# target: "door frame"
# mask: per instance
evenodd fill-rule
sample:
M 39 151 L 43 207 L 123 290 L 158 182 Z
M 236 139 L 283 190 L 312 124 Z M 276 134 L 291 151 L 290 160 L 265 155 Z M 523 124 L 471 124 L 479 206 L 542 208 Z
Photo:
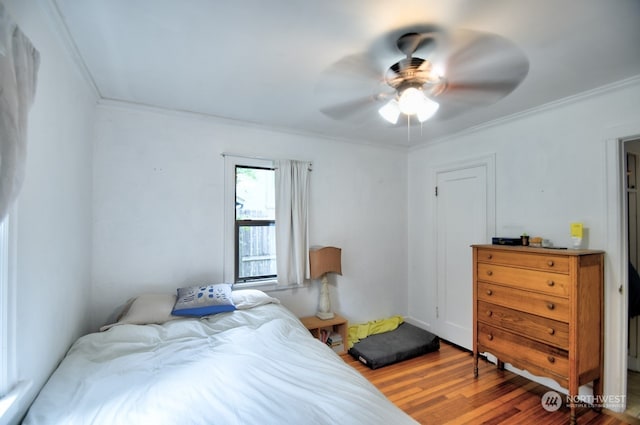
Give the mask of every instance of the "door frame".
M 434 166 L 431 170 L 430 177 L 434 187 L 430 189 L 435 197 L 435 187 L 438 181 L 438 174 L 457 171 L 479 167 L 485 167 L 486 173 L 486 233 L 488 240 L 484 243 L 491 243 L 490 235 L 495 235 L 496 229 L 496 153 L 490 153 L 486 154 L 462 159 Z M 431 203 L 431 213 L 433 218 L 431 231 L 434 238 L 434 253 L 433 264 L 438 268 L 438 242 L 437 238 L 438 232 L 438 222 L 437 201 Z M 436 278 L 434 296 L 435 294 L 435 308 L 438 309 L 439 295 L 440 288 L 437 279 L 438 274 L 436 270 L 435 275 Z M 437 329 L 440 324 L 439 318 L 434 314 L 434 328 Z M 469 267 L 473 266 L 469 263 Z
M 635 322 L 637 326 L 631 327 L 631 318 L 626 321 L 628 327 L 626 343 L 628 348 L 627 353 L 627 370 L 631 370 L 640 371 L 640 362 L 637 356 L 632 358 L 629 354 L 631 343 L 630 337 L 634 332 L 637 338 L 639 332 L 637 328 L 638 321 Z M 635 167 L 640 159 L 639 151 L 629 151 L 629 144 L 635 142 L 636 146 L 640 146 L 640 138 L 636 139 L 632 138 L 623 140 L 621 144 L 622 153 L 622 158 L 621 169 L 626 171 L 625 164 L 628 168 L 629 159 L 629 155 L 632 155 L 635 162 Z M 626 213 L 624 217 L 626 224 L 626 239 L 628 243 L 631 240 L 632 230 L 629 218 L 629 212 L 631 205 L 629 198 L 628 176 L 623 179 L 624 199 L 626 204 L 622 207 Z M 636 216 L 640 213 L 640 209 L 636 209 L 639 205 L 637 195 L 638 177 L 636 177 L 636 187 L 635 200 Z M 633 259 L 628 256 L 632 250 L 632 246 L 630 244 L 625 252 L 629 263 L 633 263 Z M 627 277 L 627 291 L 623 292 L 628 294 L 629 287 L 628 276 Z M 639 229 L 635 228 L 635 236 L 637 239 Z M 638 252 L 635 253 L 636 261 L 638 258 Z M 634 240 L 636 248 L 638 241 Z M 628 296 L 627 299 L 627 312 L 628 310 Z M 636 346 L 638 345 L 636 340 Z

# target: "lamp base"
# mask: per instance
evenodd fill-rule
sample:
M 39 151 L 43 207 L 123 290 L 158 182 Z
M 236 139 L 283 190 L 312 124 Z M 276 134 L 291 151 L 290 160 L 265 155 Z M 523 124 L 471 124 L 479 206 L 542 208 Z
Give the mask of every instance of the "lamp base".
M 327 320 L 331 319 L 335 317 L 335 314 L 332 312 L 317 312 L 315 316 L 322 320 Z
M 322 282 L 320 293 L 319 306 L 316 315 L 319 319 L 324 320 L 332 319 L 334 317 L 334 313 L 332 312 L 329 291 L 328 283 L 326 273 L 322 278 L 321 282 Z

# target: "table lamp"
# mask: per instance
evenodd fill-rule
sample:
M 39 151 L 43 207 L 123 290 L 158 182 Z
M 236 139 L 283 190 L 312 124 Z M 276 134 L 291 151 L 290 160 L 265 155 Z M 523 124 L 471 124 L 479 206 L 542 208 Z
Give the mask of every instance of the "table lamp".
M 318 310 L 316 315 L 319 319 L 326 320 L 333 318 L 334 314 L 331 309 L 331 304 L 327 276 L 328 273 L 336 273 L 342 275 L 341 270 L 341 249 L 334 247 L 323 247 L 309 250 L 310 274 L 312 279 L 316 279 L 321 278 L 321 286 Z

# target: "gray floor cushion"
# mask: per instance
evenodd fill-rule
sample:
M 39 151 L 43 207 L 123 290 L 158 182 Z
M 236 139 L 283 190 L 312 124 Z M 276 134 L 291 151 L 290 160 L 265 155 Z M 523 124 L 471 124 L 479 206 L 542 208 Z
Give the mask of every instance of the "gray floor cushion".
M 427 331 L 405 322 L 392 331 L 379 334 L 371 335 L 355 344 L 349 351 L 353 357 L 372 369 L 376 369 L 388 365 L 412 358 L 427 353 L 439 350 L 440 347 L 439 338 Z

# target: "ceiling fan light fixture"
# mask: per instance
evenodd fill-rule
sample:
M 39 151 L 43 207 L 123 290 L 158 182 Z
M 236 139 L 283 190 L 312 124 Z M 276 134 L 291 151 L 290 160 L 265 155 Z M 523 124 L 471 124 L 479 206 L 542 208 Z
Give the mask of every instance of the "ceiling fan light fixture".
M 396 124 L 398 120 L 399 116 L 401 112 L 397 99 L 392 99 L 384 105 L 378 110 L 379 114 L 387 121 L 392 124 Z
M 438 110 L 440 105 L 436 102 L 430 99 L 425 96 L 423 103 L 416 113 L 418 119 L 421 123 L 431 118 Z
M 420 108 L 421 110 L 424 100 L 426 99 L 424 93 L 420 90 L 414 87 L 408 87 L 401 93 L 398 102 L 400 111 L 407 115 L 412 115 L 417 113 Z
M 423 91 L 414 87 L 409 87 L 402 92 L 398 99 L 392 99 L 377 110 L 382 118 L 392 124 L 397 124 L 400 114 L 404 114 L 408 116 L 415 116 L 421 123 L 426 121 L 432 117 L 437 111 L 440 105 L 426 96 Z
M 398 110 L 408 116 L 415 115 L 419 122 L 424 122 L 433 116 L 438 110 L 440 105 L 436 102 L 430 99 L 425 95 L 423 90 L 415 87 L 409 87 L 401 92 L 397 103 L 398 103 Z

